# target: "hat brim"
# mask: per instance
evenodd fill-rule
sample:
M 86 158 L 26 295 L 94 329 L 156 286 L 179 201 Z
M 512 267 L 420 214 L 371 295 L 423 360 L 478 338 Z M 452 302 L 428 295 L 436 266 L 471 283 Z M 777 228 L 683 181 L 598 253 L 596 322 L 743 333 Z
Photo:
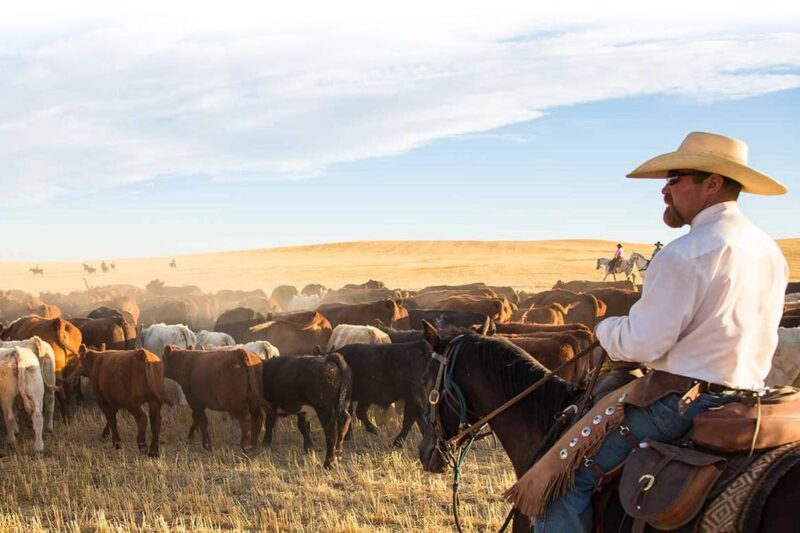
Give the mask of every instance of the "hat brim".
M 780 195 L 788 192 L 788 188 L 783 184 L 767 175 L 757 171 L 745 165 L 708 153 L 677 151 L 655 157 L 647 161 L 629 173 L 627 178 L 638 178 L 665 179 L 669 170 L 690 169 L 719 174 L 732 179 L 741 184 L 743 192 L 762 195 Z

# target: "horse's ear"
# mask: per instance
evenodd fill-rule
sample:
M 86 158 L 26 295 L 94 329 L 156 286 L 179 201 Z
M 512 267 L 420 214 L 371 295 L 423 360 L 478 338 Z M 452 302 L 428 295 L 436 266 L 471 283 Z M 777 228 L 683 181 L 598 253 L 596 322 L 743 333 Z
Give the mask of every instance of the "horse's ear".
M 487 316 L 479 332 L 480 334 L 484 336 L 488 334 L 490 328 L 491 322 L 490 318 Z
M 422 322 L 422 327 L 425 340 L 434 348 L 439 345 L 440 339 L 437 329 L 430 323 L 423 319 Z

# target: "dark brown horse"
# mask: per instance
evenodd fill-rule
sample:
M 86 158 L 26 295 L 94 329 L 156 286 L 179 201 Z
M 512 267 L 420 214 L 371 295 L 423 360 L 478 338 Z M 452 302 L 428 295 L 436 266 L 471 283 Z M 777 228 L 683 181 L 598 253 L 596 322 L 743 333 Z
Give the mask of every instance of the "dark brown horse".
M 435 358 L 431 360 L 423 378 L 424 400 L 429 412 L 423 425 L 423 438 L 419 446 L 419 458 L 425 471 L 439 473 L 446 472 L 448 461 L 443 452 L 443 442 L 457 434 L 462 416 L 470 425 L 545 376 L 548 371 L 525 352 L 501 338 L 486 337 L 473 333 L 462 334 L 454 338 L 442 337 L 431 325 L 425 327 L 426 340 L 432 345 L 436 354 L 447 354 L 444 372 L 438 380 L 441 363 Z M 517 479 L 528 470 L 540 444 L 554 421 L 554 416 L 576 400 L 577 390 L 559 378 L 554 378 L 489 422 L 490 427 L 510 459 Z M 766 532 L 795 530 L 800 517 L 796 502 L 800 502 L 800 465 L 796 464 L 778 483 L 766 502 L 758 531 Z M 519 513 L 514 521 L 513 532 L 530 531 L 530 521 Z M 430 393 L 437 386 L 441 399 L 433 408 L 428 404 Z M 607 523 L 605 531 L 618 531 L 619 524 Z M 604 521 L 611 522 L 615 513 L 604 513 Z M 452 345 L 448 354 L 448 345 L 458 343 L 457 353 Z M 445 392 L 445 386 L 450 386 L 452 394 Z M 436 423 L 431 423 L 432 417 L 437 418 Z

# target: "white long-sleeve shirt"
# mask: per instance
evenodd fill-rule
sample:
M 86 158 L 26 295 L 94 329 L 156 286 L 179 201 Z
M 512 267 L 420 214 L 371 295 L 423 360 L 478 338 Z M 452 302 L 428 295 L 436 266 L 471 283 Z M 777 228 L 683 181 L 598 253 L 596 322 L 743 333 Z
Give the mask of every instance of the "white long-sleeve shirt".
M 690 232 L 665 246 L 649 265 L 641 299 L 631 309 L 629 315 L 604 319 L 596 328 L 596 336 L 613 360 L 645 363 L 655 369 L 743 389 L 755 389 L 763 387 L 778 340 L 777 329 L 782 314 L 784 294 L 788 278 L 788 266 L 777 244 L 742 215 L 736 202 L 723 202 L 701 211 L 692 221 Z

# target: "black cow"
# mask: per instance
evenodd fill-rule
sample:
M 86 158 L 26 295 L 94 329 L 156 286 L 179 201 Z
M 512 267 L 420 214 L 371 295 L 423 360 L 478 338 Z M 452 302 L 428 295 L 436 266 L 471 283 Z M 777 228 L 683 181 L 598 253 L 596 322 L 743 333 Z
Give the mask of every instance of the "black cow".
M 445 329 L 449 326 L 460 328 L 466 328 L 475 329 L 474 326 L 479 326 L 481 329 L 480 333 L 486 335 L 493 335 L 496 331 L 496 327 L 493 321 L 486 315 L 482 313 L 454 311 L 446 310 L 414 309 L 408 310 L 411 330 L 423 330 L 422 324 L 423 320 L 428 322 L 438 329 Z
M 400 400 L 404 401 L 404 408 L 402 428 L 393 441 L 394 446 L 401 446 L 414 423 L 419 421 L 423 406 L 419 405 L 420 391 L 423 376 L 432 355 L 432 348 L 425 340 L 415 342 L 395 344 L 352 344 L 341 347 L 338 351 L 344 358 L 353 373 L 353 384 L 352 401 L 358 403 L 356 415 L 370 433 L 377 434 L 377 430 L 368 417 L 368 409 L 371 404 L 387 407 L 392 403 Z
M 263 362 L 263 392 L 265 399 L 274 407 L 266 414 L 264 446 L 271 445 L 274 426 L 278 416 L 297 414 L 298 420 L 298 428 L 303 436 L 305 452 L 310 451 L 313 445 L 310 432 L 310 424 L 301 408 L 306 405 L 313 407 L 322 425 L 326 440 L 325 468 L 330 468 L 335 460 L 335 455 L 341 455 L 343 440 L 350 423 L 350 416 L 347 409 L 351 400 L 352 386 L 352 374 L 343 357 L 337 352 L 324 357 L 308 356 L 276 357 Z

